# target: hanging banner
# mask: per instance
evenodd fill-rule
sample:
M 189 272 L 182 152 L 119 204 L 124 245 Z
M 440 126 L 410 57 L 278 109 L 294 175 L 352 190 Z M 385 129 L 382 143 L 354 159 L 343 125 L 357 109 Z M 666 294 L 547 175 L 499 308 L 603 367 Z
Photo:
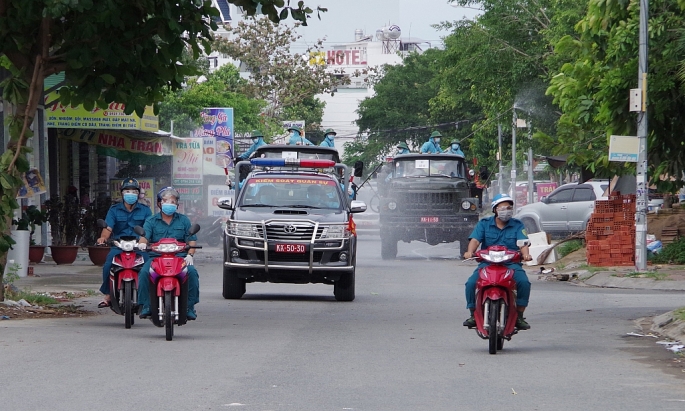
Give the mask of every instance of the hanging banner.
M 127 136 L 123 134 L 101 130 L 93 130 L 83 129 L 68 128 L 57 130 L 58 137 L 74 141 L 141 154 L 161 156 L 168 156 L 172 155 L 172 148 L 171 139 L 167 137 L 162 137 L 147 139 L 140 139 Z
M 202 185 L 203 179 L 202 160 L 202 144 L 203 142 L 201 138 L 173 138 L 173 165 L 172 174 L 173 185 Z
M 147 106 L 141 119 L 134 113 L 128 115 L 124 113 L 125 108 L 125 104 L 119 103 L 110 103 L 106 109 L 96 107 L 89 111 L 80 106 L 74 107 L 67 107 L 59 103 L 59 94 L 56 90 L 45 96 L 44 103 L 49 104 L 45 108 L 45 112 L 48 128 L 71 128 L 94 129 L 131 129 L 154 132 L 159 130 L 159 125 L 158 117 L 154 115 L 153 106 Z
M 35 195 L 42 194 L 46 192 L 46 188 L 43 180 L 37 168 L 32 168 L 22 175 L 23 185 L 19 190 L 17 198 L 29 198 Z
M 216 137 L 210 137 L 206 136 L 202 137 L 203 145 L 203 157 L 202 161 L 203 167 L 203 175 L 225 175 L 224 165 L 219 166 L 216 162 Z M 231 162 L 229 162 L 229 166 L 231 166 Z
M 154 210 L 153 204 L 154 206 L 156 203 L 156 193 L 155 189 L 154 178 L 135 178 L 139 183 L 143 197 L 139 198 L 139 202 L 150 207 Z M 123 179 L 110 179 L 110 195 L 112 202 L 118 202 L 122 201 L 121 190 Z
M 195 131 L 194 137 L 214 137 L 214 165 L 221 168 L 233 166 L 232 161 L 234 157 L 234 130 L 233 125 L 234 121 L 233 112 L 233 108 L 206 108 L 200 114 L 202 119 L 203 127 Z

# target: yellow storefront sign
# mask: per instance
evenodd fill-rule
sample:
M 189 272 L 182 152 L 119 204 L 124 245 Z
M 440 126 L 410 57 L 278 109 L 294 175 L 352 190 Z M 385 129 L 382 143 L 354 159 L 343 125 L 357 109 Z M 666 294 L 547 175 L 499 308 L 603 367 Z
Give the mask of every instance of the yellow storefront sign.
M 121 103 L 110 103 L 106 109 L 102 109 L 97 107 L 90 111 L 85 110 L 82 106 L 72 107 L 66 107 L 58 102 L 59 96 L 58 92 L 53 91 L 45 96 L 45 103 L 52 103 L 45 107 L 45 111 L 47 119 L 47 127 L 53 128 L 109 129 L 116 130 L 128 129 L 132 129 L 144 131 L 158 131 L 159 127 L 158 117 L 154 115 L 152 106 L 147 106 L 142 118 L 138 117 L 135 113 L 128 115 L 124 113 L 125 105 Z
M 149 155 L 166 156 L 172 155 L 172 148 L 171 139 L 163 137 L 148 139 L 139 139 L 131 137 L 118 133 L 105 130 L 87 130 L 72 128 L 58 129 L 58 137 L 78 142 L 86 143 L 114 149 Z

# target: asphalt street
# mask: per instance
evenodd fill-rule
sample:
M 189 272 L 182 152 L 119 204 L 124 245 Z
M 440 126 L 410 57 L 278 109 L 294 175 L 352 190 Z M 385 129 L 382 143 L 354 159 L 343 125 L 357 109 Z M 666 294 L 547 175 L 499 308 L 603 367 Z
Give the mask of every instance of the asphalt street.
M 124 329 L 123 318 L 103 309 L 101 315 L 76 319 L 7 321 L 0 323 L 0 408 L 4 410 L 240 410 L 248 411 L 397 410 L 675 410 L 685 410 L 685 385 L 681 376 L 672 376 L 644 359 L 653 348 L 637 348 L 626 334 L 634 330 L 635 318 L 661 313 L 683 305 L 682 292 L 626 290 L 580 287 L 567 283 L 539 281 L 531 275 L 533 286 L 531 303 L 526 314 L 533 329 L 515 335 L 496 356 L 488 354 L 487 342 L 460 325 L 467 315 L 462 286 L 476 265 L 456 259 L 456 243 L 432 247 L 421 243 L 400 244 L 397 261 L 381 261 L 378 236 L 360 237 L 355 302 L 335 302 L 331 285 L 248 284 L 244 299 L 232 301 L 222 299 L 220 249 L 202 249 L 205 257 L 196 259 L 201 280 L 201 302 L 197 307 L 199 319 L 175 330 L 174 341 L 166 342 L 163 329 L 154 327 L 149 321 L 138 320 L 131 330 Z M 93 308 L 99 298 L 93 297 L 88 302 Z

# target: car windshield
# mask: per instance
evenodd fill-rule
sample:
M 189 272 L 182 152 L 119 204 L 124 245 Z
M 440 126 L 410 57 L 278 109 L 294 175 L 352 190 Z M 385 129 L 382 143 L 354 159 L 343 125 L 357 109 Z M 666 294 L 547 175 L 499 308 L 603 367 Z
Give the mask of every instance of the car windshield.
M 333 179 L 323 178 L 297 177 L 255 177 L 247 180 L 242 191 L 239 203 L 239 207 L 283 207 L 329 209 L 340 209 L 342 204 L 339 185 Z
M 453 178 L 451 177 L 465 178 L 466 173 L 464 161 L 461 159 L 409 159 L 405 160 L 399 160 L 395 161 L 394 177 L 397 178 L 407 177 L 411 178 L 416 177 L 420 177 L 439 176 Z

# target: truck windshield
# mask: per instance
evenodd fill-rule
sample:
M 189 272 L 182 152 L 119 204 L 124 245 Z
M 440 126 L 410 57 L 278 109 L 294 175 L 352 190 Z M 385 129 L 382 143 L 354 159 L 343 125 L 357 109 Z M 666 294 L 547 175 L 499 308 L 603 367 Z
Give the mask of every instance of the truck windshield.
M 395 163 L 394 178 L 410 177 L 408 178 L 420 177 L 439 176 L 453 178 L 465 178 L 466 173 L 464 161 L 460 159 L 408 159 L 406 160 L 397 160 Z
M 340 209 L 342 204 L 338 183 L 332 179 L 301 177 L 256 177 L 248 180 L 244 186 L 239 203 L 239 207 L 286 207 L 328 209 Z

